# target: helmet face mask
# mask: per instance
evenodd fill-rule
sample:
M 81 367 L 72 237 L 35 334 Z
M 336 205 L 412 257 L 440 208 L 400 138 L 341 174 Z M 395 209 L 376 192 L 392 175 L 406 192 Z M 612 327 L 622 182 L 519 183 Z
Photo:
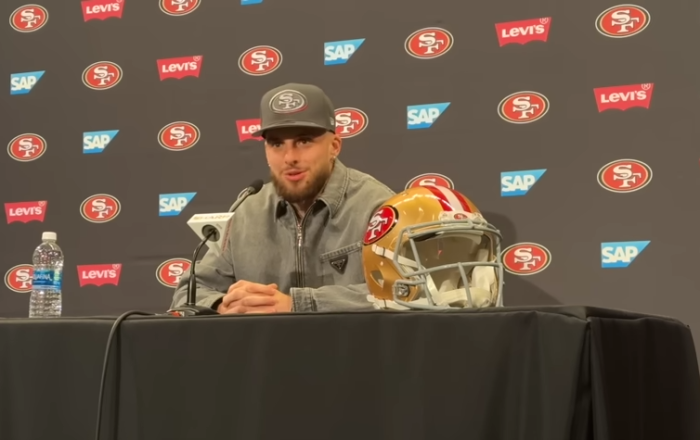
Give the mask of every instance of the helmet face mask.
M 499 260 L 501 249 L 501 233 L 486 221 L 473 204 L 462 195 L 457 193 L 467 202 L 462 207 L 470 210 L 445 210 L 443 206 L 437 205 L 424 188 L 413 188 L 390 199 L 378 212 L 387 212 L 387 206 L 396 214 L 395 218 L 382 223 L 392 225 L 378 234 L 375 229 L 369 241 L 366 236 L 363 252 L 367 282 L 377 308 L 422 309 L 476 308 L 502 306 L 503 265 Z M 410 200 L 411 210 L 402 205 L 401 200 Z M 376 215 L 370 223 L 368 231 L 378 222 Z M 425 197 L 414 197 L 423 190 Z M 441 191 L 451 191 L 442 187 Z M 426 211 L 433 211 L 427 216 Z

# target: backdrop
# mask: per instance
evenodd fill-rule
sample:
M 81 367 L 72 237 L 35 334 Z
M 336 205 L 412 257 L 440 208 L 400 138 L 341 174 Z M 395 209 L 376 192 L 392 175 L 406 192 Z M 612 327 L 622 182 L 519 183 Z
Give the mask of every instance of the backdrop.
M 198 239 L 185 223 L 195 213 L 225 211 L 242 188 L 268 173 L 261 141 L 252 138 L 262 93 L 286 82 L 315 83 L 326 90 L 337 108 L 338 131 L 345 139 L 341 158 L 347 165 L 374 175 L 397 191 L 426 180 L 454 186 L 471 198 L 505 236 L 506 304 L 583 304 L 670 315 L 692 325 L 700 324 L 698 292 L 698 143 L 700 75 L 699 5 L 693 0 L 648 0 L 622 5 L 610 0 L 573 1 L 495 0 L 468 6 L 460 1 L 184 0 L 42 0 L 41 5 L 4 0 L 0 12 L 8 20 L 2 31 L 0 68 L 10 87 L 1 97 L 0 139 L 8 145 L 0 160 L 0 188 L 7 221 L 1 226 L 0 272 L 6 276 L 0 299 L 0 316 L 27 316 L 32 253 L 44 230 L 55 231 L 65 252 L 64 315 L 115 314 L 131 309 L 165 311 L 179 275 L 186 269 Z

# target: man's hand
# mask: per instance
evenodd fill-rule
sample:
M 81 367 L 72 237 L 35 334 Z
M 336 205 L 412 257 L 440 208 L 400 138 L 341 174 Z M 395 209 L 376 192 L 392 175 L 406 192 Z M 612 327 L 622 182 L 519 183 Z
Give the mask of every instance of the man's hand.
M 260 313 L 277 313 L 290 312 L 292 307 L 291 297 L 282 293 L 277 290 L 278 286 L 275 283 L 266 285 L 241 280 L 230 286 L 227 293 L 223 298 L 216 311 L 222 314 L 237 314 Z

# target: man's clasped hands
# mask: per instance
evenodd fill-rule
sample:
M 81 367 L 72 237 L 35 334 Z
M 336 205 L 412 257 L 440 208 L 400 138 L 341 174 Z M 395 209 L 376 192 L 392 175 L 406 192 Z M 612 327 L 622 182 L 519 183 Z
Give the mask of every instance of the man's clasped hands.
M 217 308 L 217 312 L 221 314 L 240 314 L 263 313 L 279 313 L 290 312 L 292 308 L 292 300 L 290 296 L 279 291 L 276 284 L 267 284 L 267 285 L 240 280 L 229 287 L 228 291 Z

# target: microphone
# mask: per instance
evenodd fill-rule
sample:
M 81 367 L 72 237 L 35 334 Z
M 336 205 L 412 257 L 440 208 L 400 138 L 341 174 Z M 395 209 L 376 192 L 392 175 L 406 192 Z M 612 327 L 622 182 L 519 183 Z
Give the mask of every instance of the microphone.
M 207 243 L 212 243 L 216 244 L 216 248 L 215 253 L 219 254 L 221 250 L 218 243 L 221 237 L 225 235 L 224 229 L 237 208 L 250 196 L 260 191 L 263 185 L 263 181 L 258 179 L 242 191 L 239 194 L 236 200 L 229 209 L 228 213 L 210 214 L 196 214 L 187 222 L 195 231 L 201 239 L 194 252 L 190 269 L 190 277 L 188 281 L 187 298 L 185 304 L 179 307 L 168 310 L 167 314 L 175 316 L 184 316 L 215 315 L 219 313 L 210 308 L 196 305 L 196 291 L 197 287 L 195 269 L 197 259 L 202 248 Z M 214 250 L 210 244 L 209 245 L 210 250 Z M 197 229 L 193 226 L 197 224 Z

